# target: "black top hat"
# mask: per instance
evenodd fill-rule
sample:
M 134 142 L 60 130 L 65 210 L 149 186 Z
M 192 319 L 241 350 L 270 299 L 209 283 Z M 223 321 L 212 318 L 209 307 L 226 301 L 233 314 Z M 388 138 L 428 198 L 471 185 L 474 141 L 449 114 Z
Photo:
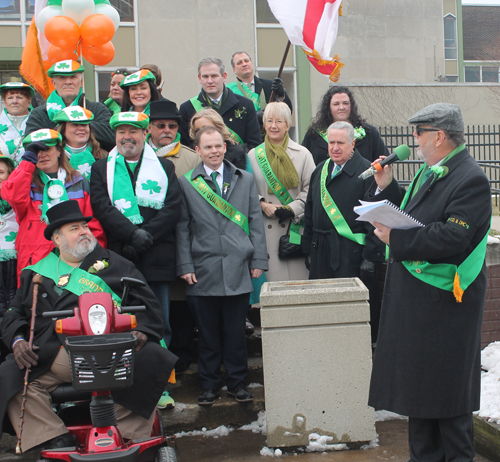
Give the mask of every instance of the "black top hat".
M 79 204 L 77 200 L 67 200 L 59 203 L 50 208 L 47 212 L 47 217 L 50 223 L 44 231 L 44 236 L 47 240 L 51 240 L 54 231 L 63 225 L 68 223 L 85 221 L 88 223 L 94 217 L 90 216 L 84 216 L 81 211 Z
M 182 120 L 181 114 L 180 116 L 175 102 L 165 99 L 161 99 L 150 103 L 150 120 L 166 119 L 170 119 L 175 120 L 180 124 Z

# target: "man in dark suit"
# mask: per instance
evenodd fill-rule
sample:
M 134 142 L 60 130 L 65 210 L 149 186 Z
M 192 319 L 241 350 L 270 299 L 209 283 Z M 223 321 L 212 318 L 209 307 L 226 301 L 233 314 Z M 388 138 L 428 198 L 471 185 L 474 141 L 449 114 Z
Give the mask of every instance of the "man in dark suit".
M 232 82 L 227 85 L 233 92 L 251 99 L 254 103 L 256 111 L 264 111 L 266 104 L 270 102 L 271 93 L 274 91 L 274 96 L 273 101 L 278 102 L 285 102 L 289 107 L 292 113 L 292 103 L 284 88 L 283 81 L 277 77 L 273 80 L 263 79 L 256 76 L 253 64 L 250 57 L 246 51 L 239 51 L 234 53 L 231 59 L 231 65 L 237 78 L 237 82 Z
M 378 339 L 373 368 L 369 400 L 370 406 L 409 416 L 409 441 L 411 461 L 472 461 L 474 457 L 472 412 L 480 408 L 480 364 L 481 327 L 487 280 L 485 261 L 486 245 L 491 216 L 491 194 L 487 177 L 465 147 L 464 124 L 459 106 L 438 102 L 423 109 L 409 119 L 409 123 L 417 125 L 413 134 L 418 145 L 417 153 L 424 163 L 405 194 L 393 179 L 390 165 L 375 175 L 379 193 L 373 196 L 375 200 L 389 199 L 426 226 L 407 229 L 390 229 L 377 223 L 375 233 L 390 249 Z
M 91 179 L 91 204 L 95 215 L 101 223 L 107 234 L 109 248 L 135 263 L 147 281 L 161 305 L 164 324 L 163 339 L 167 347 L 170 343 L 171 335 L 169 320 L 170 294 L 170 282 L 175 281 L 175 252 L 174 231 L 180 215 L 180 190 L 173 163 L 166 158 L 158 157 L 150 146 L 145 142 L 150 119 L 145 113 L 123 112 L 114 115 L 110 122 L 112 128 L 116 130 L 116 147 L 109 153 L 109 157 L 93 164 Z M 168 398 L 169 402 L 164 406 L 160 401 L 159 408 L 174 406 L 173 400 Z
M 239 144 L 245 144 L 251 149 L 262 143 L 259 125 L 253 103 L 246 97 L 233 93 L 225 84 L 227 76 L 223 62 L 217 58 L 205 58 L 198 64 L 198 79 L 202 89 L 198 95 L 181 104 L 179 110 L 182 120 L 179 130 L 182 144 L 192 148 L 193 143 L 189 136 L 189 124 L 193 115 L 204 109 L 210 108 L 216 110 L 222 117 L 234 140 Z

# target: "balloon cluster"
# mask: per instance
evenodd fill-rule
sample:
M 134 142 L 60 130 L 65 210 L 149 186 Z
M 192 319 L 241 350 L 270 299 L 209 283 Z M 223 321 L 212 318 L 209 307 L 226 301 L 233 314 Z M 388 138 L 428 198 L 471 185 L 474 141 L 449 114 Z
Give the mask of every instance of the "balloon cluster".
M 50 43 L 47 53 L 49 64 L 68 59 L 78 60 L 81 54 L 90 63 L 96 65 L 106 65 L 114 58 L 115 50 L 111 40 L 119 26 L 120 16 L 116 9 L 106 0 L 49 0 L 46 7 L 42 9 L 36 21 L 36 26 L 45 36 Z

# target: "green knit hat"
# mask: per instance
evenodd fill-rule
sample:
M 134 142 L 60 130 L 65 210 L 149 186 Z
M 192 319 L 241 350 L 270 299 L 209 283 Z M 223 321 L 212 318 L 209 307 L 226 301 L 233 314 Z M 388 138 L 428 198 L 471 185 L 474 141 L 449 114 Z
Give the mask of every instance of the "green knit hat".
M 62 143 L 62 136 L 58 131 L 50 129 L 40 129 L 31 133 L 24 138 L 23 145 L 25 148 L 28 144 L 36 142 L 42 142 L 48 146 L 54 146 L 58 144 Z
M 5 90 L 20 90 L 20 89 L 29 91 L 32 97 L 34 96 L 35 92 L 34 88 L 29 85 L 22 82 L 7 82 L 6 84 L 0 85 L 0 94 Z
M 139 112 L 134 112 L 121 112 L 116 114 L 111 117 L 110 121 L 110 125 L 113 130 L 117 127 L 121 125 L 131 125 L 143 129 L 148 129 L 149 125 L 149 117 L 145 113 Z
M 121 87 L 132 86 L 130 85 L 135 85 L 142 82 L 147 80 L 151 80 L 155 83 L 155 77 L 151 72 L 146 69 L 141 70 L 133 73 L 125 77 L 120 84 Z
M 85 108 L 78 106 L 70 106 L 63 109 L 57 113 L 52 121 L 58 124 L 64 122 L 71 122 L 77 124 L 89 124 L 94 118 L 93 113 L 89 110 Z
M 82 73 L 86 70 L 81 64 L 75 61 L 71 60 L 63 60 L 65 61 L 60 61 L 51 66 L 47 72 L 47 74 L 50 78 L 56 75 L 68 76 L 66 75 L 73 75 L 77 73 Z
M 5 155 L 0 155 L 0 161 L 8 161 L 6 162 L 10 163 L 13 168 L 16 168 L 16 164 L 14 160 L 10 157 Z

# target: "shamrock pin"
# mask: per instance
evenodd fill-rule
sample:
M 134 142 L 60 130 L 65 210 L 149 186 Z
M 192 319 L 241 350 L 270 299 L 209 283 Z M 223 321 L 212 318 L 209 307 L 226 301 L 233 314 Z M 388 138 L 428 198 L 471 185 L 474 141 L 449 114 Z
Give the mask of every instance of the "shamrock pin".
M 122 198 L 114 201 L 115 206 L 120 212 L 124 213 L 125 211 L 131 207 L 131 202 L 126 200 L 127 199 Z
M 434 174 L 436 180 L 438 180 L 445 176 L 448 172 L 449 170 L 447 166 L 430 166 L 429 168 L 431 169 Z
M 70 116 L 76 119 L 84 117 L 85 115 L 82 111 L 74 110 L 70 113 Z
M 18 233 L 13 231 L 12 231 L 5 237 L 5 241 L 8 242 L 14 242 Z
M 366 132 L 364 128 L 363 127 L 359 127 L 354 129 L 355 134 L 354 138 L 356 139 L 354 140 L 362 139 L 366 136 Z
M 59 64 L 56 67 L 56 69 L 69 69 L 70 67 L 67 63 L 63 62 Z
M 147 182 L 146 183 L 142 183 L 142 189 L 146 191 L 150 190 L 149 191 L 150 194 L 157 193 L 161 192 L 161 188 L 158 183 L 157 181 L 147 180 Z

